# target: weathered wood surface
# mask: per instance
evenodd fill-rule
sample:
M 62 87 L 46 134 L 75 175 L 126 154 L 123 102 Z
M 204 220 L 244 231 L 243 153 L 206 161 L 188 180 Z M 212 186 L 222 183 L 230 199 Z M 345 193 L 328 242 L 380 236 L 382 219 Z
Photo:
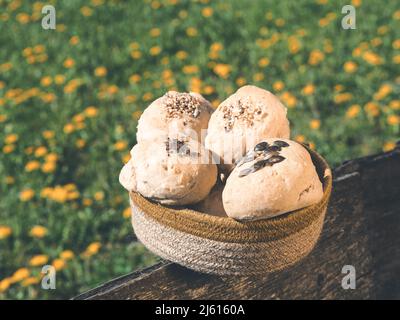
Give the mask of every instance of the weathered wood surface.
M 326 218 L 322 235 L 316 247 L 308 257 L 289 269 L 259 277 L 223 277 L 201 274 L 165 261 L 149 268 L 126 275 L 80 295 L 75 299 L 368 299 L 400 299 L 400 145 L 396 149 L 387 153 L 353 160 L 346 162 L 334 170 L 334 187 Z M 341 272 L 344 265 L 353 265 L 356 270 L 356 289 L 343 290 L 341 283 L 343 276 Z

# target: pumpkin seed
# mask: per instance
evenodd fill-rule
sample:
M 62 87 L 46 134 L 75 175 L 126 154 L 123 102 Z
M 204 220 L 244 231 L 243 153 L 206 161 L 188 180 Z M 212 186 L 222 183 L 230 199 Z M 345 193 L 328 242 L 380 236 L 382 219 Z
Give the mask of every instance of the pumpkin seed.
M 270 163 L 272 164 L 270 165 L 275 164 L 281 162 L 286 159 L 282 156 L 278 155 L 275 155 L 271 157 L 266 160 Z
M 265 142 L 261 142 L 257 144 L 254 148 L 254 151 L 263 151 L 268 148 L 269 144 L 268 143 L 264 141 Z
M 277 140 L 274 142 L 274 146 L 275 145 L 279 147 L 287 147 L 290 145 L 286 142 L 281 140 Z

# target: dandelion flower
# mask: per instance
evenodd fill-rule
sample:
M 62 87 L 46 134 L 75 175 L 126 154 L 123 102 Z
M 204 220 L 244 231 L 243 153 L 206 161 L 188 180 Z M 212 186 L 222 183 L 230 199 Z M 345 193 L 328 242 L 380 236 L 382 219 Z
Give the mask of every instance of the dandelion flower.
M 74 258 L 74 254 L 72 250 L 65 250 L 60 253 L 60 258 L 64 260 L 70 260 Z
M 66 267 L 66 263 L 65 260 L 59 258 L 52 260 L 52 266 L 56 269 L 54 270 L 59 271 L 65 268 Z
M 201 10 L 203 11 L 201 11 L 203 16 L 207 18 L 212 16 L 213 14 L 213 9 L 210 7 L 206 7 Z
M 35 193 L 33 190 L 28 188 L 29 189 L 25 189 L 20 192 L 19 197 L 21 201 L 25 202 L 30 200 L 34 197 Z
M 132 208 L 128 207 L 123 211 L 123 214 L 122 214 L 124 218 L 130 218 L 131 216 L 131 209 Z
M 231 71 L 231 66 L 227 64 L 216 64 L 213 69 L 214 73 L 215 73 L 222 78 L 225 79 L 228 77 Z
M 193 37 L 197 36 L 198 32 L 196 28 L 192 27 L 190 27 L 186 29 L 186 33 L 189 37 Z
M 25 165 L 25 169 L 27 172 L 31 172 L 38 169 L 40 166 L 40 162 L 35 160 L 31 161 L 30 161 Z
M 315 91 L 315 86 L 312 84 L 307 84 L 302 90 L 303 95 L 310 96 L 308 95 L 312 95 Z
M 30 273 L 29 269 L 25 268 L 21 268 L 17 270 L 16 270 L 12 276 L 11 277 L 11 282 L 14 283 L 21 281 L 29 277 Z
M 357 65 L 356 63 L 352 61 L 349 61 L 345 63 L 343 67 L 346 73 L 354 73 L 357 69 Z
M 102 77 L 106 76 L 107 72 L 107 71 L 106 67 L 102 66 L 100 66 L 96 68 L 95 69 L 94 73 L 96 77 Z
M 86 108 L 84 112 L 87 117 L 92 118 L 97 116 L 98 114 L 98 110 L 97 108 L 93 106 L 90 106 Z
M 316 130 L 320 128 L 321 123 L 320 120 L 316 119 L 312 119 L 310 122 L 310 127 L 312 130 Z
M 360 113 L 361 109 L 359 105 L 357 104 L 353 105 L 351 105 L 347 110 L 345 115 L 347 119 L 351 119 L 356 117 Z
M 387 118 L 387 123 L 392 126 L 400 124 L 400 116 L 396 115 L 389 115 Z
M 37 226 L 32 227 L 30 231 L 30 235 L 35 238 L 42 238 L 46 235 L 48 231 L 47 228 L 39 225 L 35 225 Z
M 34 267 L 39 266 L 45 265 L 48 261 L 49 259 L 47 255 L 42 254 L 40 255 L 36 255 L 32 257 L 29 261 L 29 265 Z
M 26 287 L 36 284 L 38 284 L 40 280 L 38 277 L 29 277 L 25 279 L 21 282 L 22 286 Z
M 392 141 L 387 141 L 389 142 L 385 142 L 383 146 L 383 150 L 384 152 L 388 152 L 395 149 L 396 145 L 396 143 Z
M 64 62 L 64 64 L 63 64 L 65 68 L 72 68 L 75 64 L 75 63 L 74 59 L 70 58 L 67 58 Z
M 8 237 L 12 234 L 12 230 L 11 227 L 4 225 L 0 225 L 0 240 L 4 239 Z
M 150 51 L 150 55 L 155 56 L 159 55 L 161 52 L 161 47 L 159 46 L 153 46 L 155 47 L 151 47 L 149 53 Z

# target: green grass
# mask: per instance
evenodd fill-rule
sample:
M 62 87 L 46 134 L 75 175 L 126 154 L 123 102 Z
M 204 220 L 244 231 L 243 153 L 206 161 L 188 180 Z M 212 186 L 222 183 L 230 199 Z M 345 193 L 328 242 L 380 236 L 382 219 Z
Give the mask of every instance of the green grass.
M 242 84 L 249 83 L 268 89 L 280 96 L 287 106 L 293 138 L 310 142 L 333 166 L 347 159 L 391 149 L 399 138 L 400 48 L 400 5 L 394 0 L 382 6 L 371 0 L 362 2 L 357 8 L 357 30 L 341 29 L 341 8 L 347 1 L 240 1 L 139 1 L 53 1 L 57 14 L 57 30 L 41 29 L 41 3 L 0 0 L 0 298 L 68 298 L 105 281 L 155 262 L 157 258 L 136 242 L 125 210 L 128 206 L 128 197 L 118 182 L 118 174 L 134 143 L 137 120 L 141 111 L 153 100 L 170 89 L 199 91 L 216 106 Z M 65 250 L 72 250 L 74 255 L 57 273 L 57 289 L 45 291 L 36 283 L 41 264 L 32 267 L 31 257 L 44 254 L 51 264 Z M 29 233 L 36 224 L 48 230 L 42 238 Z M 26 267 L 32 275 L 28 279 L 20 270 L 21 280 L 13 272 Z M 100 248 L 89 250 L 88 245 L 100 242 Z M 351 62 L 356 68 L 350 72 Z

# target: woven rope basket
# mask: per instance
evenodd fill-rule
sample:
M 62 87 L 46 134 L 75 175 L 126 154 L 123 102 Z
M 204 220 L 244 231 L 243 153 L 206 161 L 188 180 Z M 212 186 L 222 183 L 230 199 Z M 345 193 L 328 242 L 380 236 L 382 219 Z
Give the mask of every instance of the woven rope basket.
M 148 249 L 163 258 L 200 272 L 223 275 L 256 275 L 281 270 L 295 263 L 307 255 L 314 247 L 322 230 L 326 210 L 331 192 L 332 184 L 331 170 L 325 160 L 316 152 L 309 150 L 312 159 L 323 184 L 324 194 L 320 202 L 314 205 L 273 218 L 254 221 L 240 222 L 230 218 L 213 216 L 187 209 L 174 209 L 153 203 L 136 193 L 130 193 L 130 200 L 132 211 L 132 223 L 136 236 Z

